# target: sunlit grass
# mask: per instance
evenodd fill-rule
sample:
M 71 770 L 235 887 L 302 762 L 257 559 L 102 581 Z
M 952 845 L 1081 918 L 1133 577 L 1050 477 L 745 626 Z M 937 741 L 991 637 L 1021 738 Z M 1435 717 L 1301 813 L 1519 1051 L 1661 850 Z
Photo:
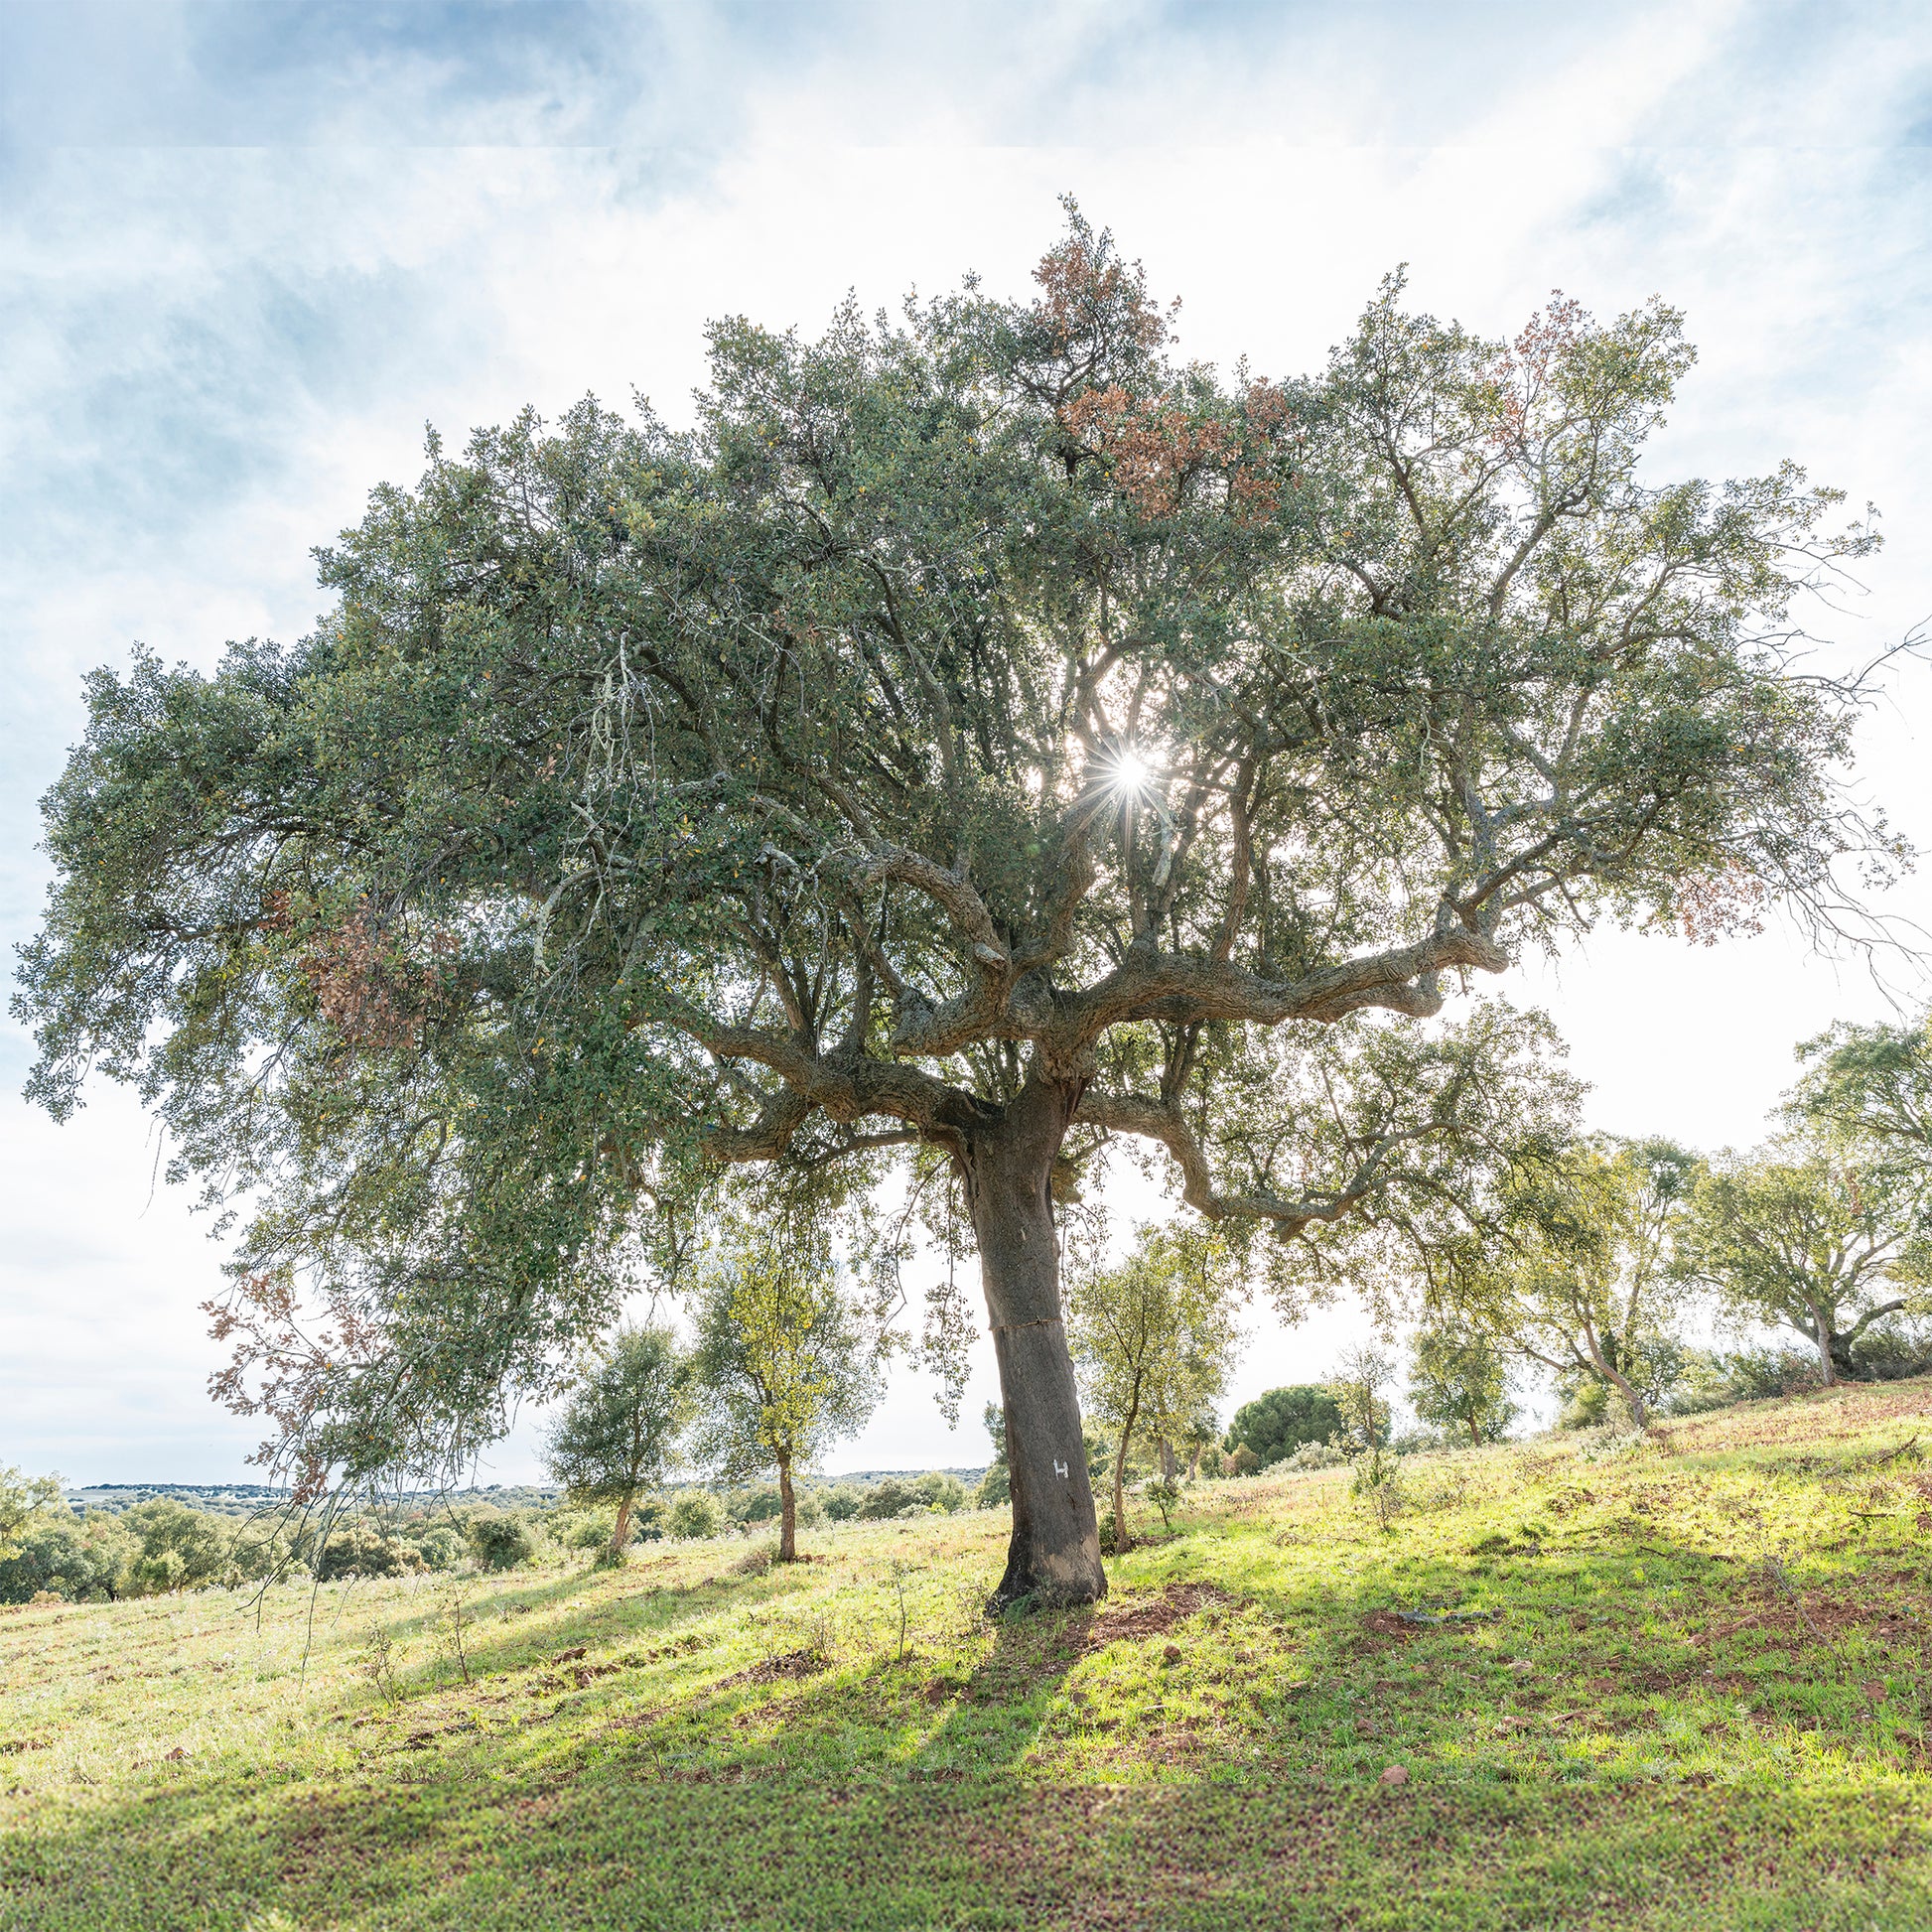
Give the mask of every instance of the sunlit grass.
M 648 1547 L 621 1573 L 550 1569 L 494 1578 L 405 1580 L 0 1614 L 0 1924 L 41 1927 L 733 1926 L 1914 1926 L 1932 1925 L 1932 1384 L 1913 1383 L 1755 1407 L 1671 1425 L 1666 1442 L 1561 1441 L 1412 1459 L 1386 1522 L 1336 1471 L 1201 1486 L 1160 1539 L 1112 1564 L 1112 1595 L 1095 1610 L 985 1621 L 980 1602 L 1000 1564 L 1005 1517 L 976 1514 L 819 1532 L 798 1568 L 767 1567 L 761 1541 Z

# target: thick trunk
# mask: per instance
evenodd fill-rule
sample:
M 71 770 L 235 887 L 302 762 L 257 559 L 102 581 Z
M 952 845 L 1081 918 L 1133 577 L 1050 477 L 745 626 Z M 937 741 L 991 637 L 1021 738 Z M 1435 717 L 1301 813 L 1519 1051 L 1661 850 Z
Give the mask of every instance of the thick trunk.
M 1076 1389 L 1059 1303 L 1057 1240 L 1050 1194 L 1052 1169 L 1078 1089 L 1032 1079 L 996 1122 L 974 1128 L 966 1138 L 962 1159 L 1001 1381 L 1010 1473 L 1013 1526 L 1006 1572 L 991 1601 L 994 1608 L 1030 1595 L 1056 1604 L 1092 1601 L 1107 1592 Z
M 796 1510 L 789 1455 L 777 1459 L 781 1509 L 778 1560 L 783 1563 L 796 1562 Z
M 1176 1461 L 1172 1444 L 1163 1438 L 1158 1445 L 1162 1462 L 1164 1480 L 1171 1483 L 1176 1480 L 1178 1471 Z
M 1478 1418 L 1472 1415 L 1468 1420 L 1468 1425 L 1472 1446 L 1481 1447 L 1481 1436 Z
M 1837 1378 L 1832 1349 L 1832 1326 L 1823 1310 L 1814 1305 L 1812 1311 L 1814 1318 L 1816 1343 L 1820 1357 L 1823 1382 L 1826 1387 L 1835 1386 Z

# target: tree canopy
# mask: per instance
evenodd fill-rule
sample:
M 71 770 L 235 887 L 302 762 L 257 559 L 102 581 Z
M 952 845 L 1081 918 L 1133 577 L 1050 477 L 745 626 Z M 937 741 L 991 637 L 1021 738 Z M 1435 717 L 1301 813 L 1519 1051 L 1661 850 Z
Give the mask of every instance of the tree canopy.
M 23 953 L 21 1008 L 41 1042 L 31 1093 L 64 1117 L 91 1069 L 134 1083 L 170 1131 L 174 1171 L 247 1216 L 216 1327 L 236 1348 L 219 1393 L 262 1410 L 303 1477 L 457 1464 L 613 1317 L 640 1261 L 672 1265 L 720 1166 L 775 1162 L 802 1185 L 863 1190 L 895 1148 L 951 1162 L 971 1209 L 1014 1442 L 1015 1541 L 1006 1588 L 1102 1589 L 1085 1474 L 1077 1405 L 1059 1317 L 1049 1195 L 1109 1137 L 1134 1136 L 1171 1159 L 1182 1192 L 1291 1307 L 1337 1246 L 1431 1240 L 1456 1227 L 1471 1169 L 1541 1124 L 1543 1029 L 1495 1002 L 1431 1021 L 1468 979 L 1609 916 L 1719 934 L 1775 897 L 1829 919 L 1839 856 L 1879 843 L 1838 790 L 1855 709 L 1848 693 L 1786 664 L 1797 592 L 1875 541 L 1794 466 L 1728 484 L 1643 480 L 1638 461 L 1692 358 L 1676 313 L 1658 302 L 1604 324 L 1560 298 L 1507 343 L 1413 310 L 1392 277 L 1318 374 L 1281 381 L 1181 360 L 1142 272 L 1073 210 L 1026 302 L 963 289 L 872 321 L 848 304 L 818 339 L 723 320 L 691 426 L 585 402 L 549 426 L 532 413 L 446 450 L 317 557 L 333 608 L 299 644 L 237 643 L 211 677 L 136 657 L 88 680 L 89 727 L 46 804 L 56 878 L 44 931 Z

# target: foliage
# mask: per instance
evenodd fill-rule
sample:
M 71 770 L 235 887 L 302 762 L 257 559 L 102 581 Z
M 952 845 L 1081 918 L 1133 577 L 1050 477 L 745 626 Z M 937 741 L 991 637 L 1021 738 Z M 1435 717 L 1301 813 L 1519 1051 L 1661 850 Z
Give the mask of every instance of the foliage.
M 1115 1551 L 1129 1548 L 1124 1499 L 1124 1470 L 1137 1426 L 1143 1439 L 1170 1445 L 1190 1433 L 1223 1392 L 1239 1336 L 1232 1306 L 1238 1292 L 1238 1259 L 1215 1229 L 1195 1224 L 1140 1229 L 1133 1251 L 1115 1266 L 1091 1268 L 1073 1277 L 1067 1297 L 1067 1327 L 1088 1414 L 1117 1433 L 1112 1483 Z
M 1509 1395 L 1507 1359 L 1491 1337 L 1478 1330 L 1433 1325 L 1422 1328 L 1412 1340 L 1408 1397 L 1411 1407 L 1422 1422 L 1465 1436 L 1474 1446 L 1503 1439 L 1519 1412 Z
M 358 1519 L 331 1533 L 322 1546 L 314 1569 L 317 1581 L 331 1581 L 345 1577 L 393 1577 L 418 1573 L 427 1567 L 421 1554 L 409 1544 L 365 1520 Z
M 666 1327 L 621 1328 L 588 1372 L 550 1430 L 546 1445 L 547 1469 L 572 1502 L 615 1506 L 609 1548 L 614 1557 L 628 1542 L 631 1511 L 640 1488 L 663 1481 L 671 1466 L 677 1440 L 693 1415 L 691 1366 Z
M 1315 1470 L 1345 1466 L 1349 1459 L 1345 1450 L 1328 1442 L 1306 1442 L 1292 1451 L 1276 1466 L 1289 1470 Z
M 17 1467 L 0 1467 L 0 1561 L 14 1555 L 19 1538 L 31 1527 L 39 1527 L 35 1519 L 50 1513 L 69 1513 L 59 1477 L 26 1478 Z
M 247 1220 L 214 1324 L 235 1353 L 220 1385 L 311 1491 L 335 1471 L 454 1470 L 617 1315 L 637 1255 L 675 1275 L 711 1162 L 778 1161 L 801 1186 L 862 1190 L 897 1145 L 977 1173 L 1013 1135 L 1066 1170 L 1114 1135 L 1166 1151 L 1192 1209 L 1223 1224 L 1283 1304 L 1464 1227 L 1493 1165 L 1566 1112 L 1539 1024 L 1490 1004 L 1431 1029 L 1456 981 L 1609 915 L 1712 933 L 1750 923 L 1768 894 L 1829 921 L 1840 855 L 1885 848 L 1837 789 L 1855 714 L 1851 694 L 1785 664 L 1798 589 L 1876 541 L 1791 466 L 1732 484 L 1652 481 L 1638 465 L 1693 354 L 1660 302 L 1604 324 L 1558 300 L 1508 344 L 1413 310 L 1392 278 L 1317 376 L 1279 382 L 1179 359 L 1141 273 L 1073 211 L 1025 304 L 976 285 L 873 325 L 849 303 L 818 341 L 720 322 L 691 431 L 583 404 L 550 428 L 528 413 L 451 453 L 434 437 L 417 486 L 375 490 L 362 523 L 318 555 L 332 609 L 298 644 L 238 643 L 211 677 L 139 653 L 87 680 L 88 727 L 45 804 L 54 880 L 44 930 L 22 953 L 20 1011 L 40 1041 L 32 1095 L 65 1118 L 90 1069 L 131 1083 L 168 1124 L 172 1170 Z M 975 1191 L 983 1219 L 1042 1212 L 1046 1168 Z
M 137 1546 L 110 1512 L 93 1511 L 83 1520 L 74 1520 L 66 1511 L 36 1510 L 10 1544 L 11 1555 L 0 1559 L 0 1602 L 25 1603 L 44 1593 L 78 1602 L 118 1596 Z
M 1521 1171 L 1505 1190 L 1501 1225 L 1495 1239 L 1464 1242 L 1449 1259 L 1437 1311 L 1549 1369 L 1571 1384 L 1599 1383 L 1613 1390 L 1638 1426 L 1645 1426 L 1657 1395 L 1656 1371 L 1673 1359 L 1670 1324 L 1685 1295 L 1685 1276 L 1673 1261 L 1701 1167 L 1696 1157 L 1667 1139 L 1628 1140 L 1599 1135 L 1577 1141 L 1552 1160 Z
M 236 1548 L 239 1540 L 234 1526 L 222 1517 L 196 1510 L 177 1500 L 163 1496 L 137 1505 L 121 1513 L 120 1526 L 134 1538 L 137 1548 L 126 1573 L 129 1591 L 145 1594 L 163 1593 L 232 1581 L 237 1577 Z
M 1932 1308 L 1932 1297 L 1917 1281 L 1899 1279 L 1905 1258 L 1926 1238 L 1932 1171 L 1887 1158 L 1860 1161 L 1800 1137 L 1787 1137 L 1752 1157 L 1725 1156 L 1700 1179 L 1679 1248 L 1681 1273 L 1715 1291 L 1732 1320 L 1792 1328 L 1815 1349 L 1823 1383 L 1858 1374 L 1857 1346 L 1869 1329 L 1889 1315 Z
M 880 1336 L 869 1332 L 863 1313 L 842 1292 L 824 1231 L 811 1223 L 759 1224 L 736 1216 L 722 1222 L 703 1259 L 693 1312 L 696 1334 L 693 1357 L 698 1451 L 734 1480 L 775 1468 L 782 1499 L 780 1561 L 795 1557 L 793 1477 L 834 1442 L 859 1430 L 881 1397 Z
M 1258 1466 L 1266 1466 L 1282 1459 L 1303 1444 L 1327 1441 L 1343 1429 L 1341 1414 L 1328 1390 L 1320 1385 L 1292 1385 L 1267 1391 L 1237 1410 L 1222 1443 L 1231 1453 L 1244 1447 L 1252 1451 Z
M 951 1514 L 967 1507 L 967 1491 L 959 1478 L 946 1471 L 930 1470 L 909 1479 L 887 1476 L 872 1485 L 858 1512 L 860 1520 L 883 1520 L 909 1514 Z
M 687 1489 L 678 1493 L 672 1502 L 668 1518 L 668 1532 L 673 1537 L 687 1540 L 706 1539 L 717 1536 L 724 1526 L 725 1519 L 715 1499 L 707 1491 Z
M 473 1558 L 483 1569 L 494 1571 L 512 1569 L 535 1561 L 540 1546 L 529 1522 L 523 1514 L 482 1506 L 467 1510 L 462 1517 L 464 1539 Z

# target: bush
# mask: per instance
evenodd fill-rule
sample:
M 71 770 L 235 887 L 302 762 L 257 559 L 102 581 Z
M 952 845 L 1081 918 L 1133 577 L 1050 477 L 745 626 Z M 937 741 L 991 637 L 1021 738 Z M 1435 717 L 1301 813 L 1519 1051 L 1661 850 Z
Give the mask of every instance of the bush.
M 138 1547 L 109 1512 L 94 1512 L 83 1520 L 61 1521 L 50 1512 L 37 1512 L 49 1519 L 41 1523 L 29 1518 L 29 1527 L 15 1538 L 15 1554 L 0 1563 L 0 1602 L 25 1603 L 44 1595 L 69 1601 L 112 1599 L 119 1593 L 124 1571 Z
M 386 1534 L 373 1523 L 357 1520 L 329 1534 L 315 1565 L 316 1580 L 324 1582 L 352 1577 L 391 1577 L 420 1573 L 426 1567 L 419 1551 L 397 1538 Z
M 908 1513 L 919 1505 L 909 1484 L 897 1477 L 888 1476 L 871 1485 L 858 1512 L 862 1520 L 885 1520 Z
M 781 1517 L 782 1501 L 777 1483 L 759 1483 L 730 1493 L 724 1500 L 725 1514 L 734 1522 L 747 1527 L 766 1522 L 775 1522 Z M 826 1510 L 817 1492 L 800 1486 L 794 1486 L 794 1504 L 797 1524 L 804 1527 L 815 1526 L 822 1518 Z
M 1345 1466 L 1349 1460 L 1348 1455 L 1338 1448 L 1323 1442 L 1310 1442 L 1302 1445 L 1276 1466 L 1296 1470 L 1317 1470 Z
M 1011 1500 L 1010 1467 L 1002 1460 L 988 1467 L 972 1495 L 974 1508 L 987 1509 L 1007 1506 Z
M 1227 1473 L 1234 1476 L 1244 1476 L 1254 1473 L 1262 1466 L 1260 1457 L 1254 1449 L 1244 1443 L 1233 1450 L 1226 1463 Z
M 417 1517 L 400 1526 L 396 1534 L 415 1552 L 423 1569 L 432 1572 L 449 1571 L 466 1553 L 466 1541 L 460 1526 L 442 1517 Z
M 239 1571 L 233 1560 L 237 1536 L 229 1520 L 192 1508 L 176 1499 L 163 1497 L 136 1505 L 121 1514 L 120 1525 L 134 1539 L 137 1549 L 125 1572 L 125 1590 L 131 1594 L 155 1594 L 239 1581 Z
M 1343 1417 L 1330 1391 L 1319 1385 L 1293 1385 L 1269 1391 L 1237 1411 L 1224 1441 L 1224 1448 L 1238 1456 L 1243 1447 L 1253 1454 L 1256 1467 L 1265 1467 L 1288 1456 L 1299 1447 L 1311 1442 L 1323 1443 L 1343 1429 Z
M 519 1514 L 484 1508 L 473 1512 L 465 1519 L 463 1527 L 465 1540 L 471 1554 L 482 1568 L 497 1571 L 511 1569 L 532 1561 L 538 1553 L 538 1545 L 528 1522 Z
M 723 1526 L 723 1516 L 714 1498 L 706 1491 L 685 1491 L 674 1499 L 669 1516 L 668 1527 L 671 1537 L 688 1540 L 700 1540 L 715 1537 Z
M 821 1492 L 820 1500 L 826 1517 L 835 1522 L 849 1521 L 857 1518 L 866 1500 L 866 1491 L 857 1484 L 839 1483 Z

